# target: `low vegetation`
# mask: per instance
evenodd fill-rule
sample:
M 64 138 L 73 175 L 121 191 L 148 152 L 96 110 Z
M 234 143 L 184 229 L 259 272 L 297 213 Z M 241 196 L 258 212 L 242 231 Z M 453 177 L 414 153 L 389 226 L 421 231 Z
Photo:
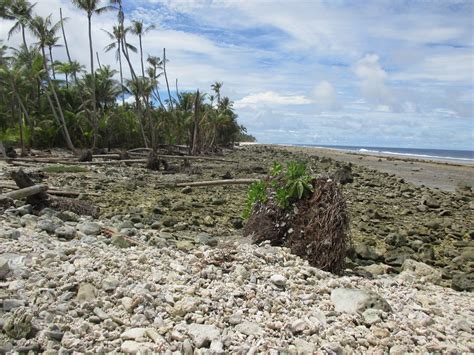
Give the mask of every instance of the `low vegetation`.
M 51 166 L 46 166 L 41 169 L 43 172 L 48 173 L 55 173 L 59 174 L 64 173 L 79 173 L 88 172 L 87 168 L 79 166 L 61 165 L 49 165 Z

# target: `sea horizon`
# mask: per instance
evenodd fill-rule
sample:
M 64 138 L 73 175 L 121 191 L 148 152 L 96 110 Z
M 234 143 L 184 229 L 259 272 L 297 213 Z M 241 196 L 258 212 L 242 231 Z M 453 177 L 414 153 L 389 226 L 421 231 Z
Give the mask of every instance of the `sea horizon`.
M 265 143 L 256 141 L 257 144 L 272 144 L 286 146 L 307 147 L 332 149 L 349 152 L 366 154 L 394 156 L 442 161 L 459 162 L 471 164 L 474 164 L 474 150 L 458 149 L 444 149 L 422 148 L 392 147 L 383 147 L 359 145 L 335 145 L 300 143 Z

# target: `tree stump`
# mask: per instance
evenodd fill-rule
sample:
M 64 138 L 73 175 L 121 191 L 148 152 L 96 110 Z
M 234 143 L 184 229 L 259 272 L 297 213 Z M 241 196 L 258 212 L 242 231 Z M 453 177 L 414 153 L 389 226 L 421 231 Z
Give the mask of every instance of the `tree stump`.
M 91 162 L 93 158 L 93 155 L 91 150 L 85 150 L 81 152 L 78 158 L 78 161 L 81 162 Z

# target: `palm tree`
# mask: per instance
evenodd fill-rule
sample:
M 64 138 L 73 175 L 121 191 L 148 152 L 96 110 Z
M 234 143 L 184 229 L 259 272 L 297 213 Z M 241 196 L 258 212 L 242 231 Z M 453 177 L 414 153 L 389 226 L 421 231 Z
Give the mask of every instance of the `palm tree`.
M 122 55 L 121 51 L 121 47 L 123 42 L 124 35 L 131 29 L 126 28 L 122 31 L 121 26 L 114 26 L 111 33 L 107 30 L 103 30 L 108 36 L 113 41 L 104 48 L 106 52 L 108 52 L 116 47 L 116 59 L 119 63 L 120 81 L 122 89 L 121 88 L 122 96 L 122 104 L 125 104 L 124 94 L 124 90 L 122 62 L 121 55 Z M 134 52 L 137 52 L 137 48 L 130 44 L 126 43 L 127 48 Z
M 77 73 L 84 71 L 84 66 L 80 64 L 80 63 L 76 61 L 71 61 L 73 62 L 55 62 L 55 65 L 57 72 L 65 75 L 66 88 L 69 88 L 69 76 L 71 75 L 76 78 Z
M 62 108 L 56 92 L 55 87 L 50 78 L 48 68 L 45 48 L 52 25 L 51 22 L 51 14 L 45 18 L 38 16 L 33 17 L 28 25 L 30 30 L 38 40 L 38 46 L 40 47 L 43 61 L 43 69 L 51 92 L 55 100 L 59 113 L 59 117 L 49 95 L 46 95 L 53 114 L 58 122 L 62 127 L 63 134 L 68 148 L 75 152 L 75 148 L 71 140 L 66 124 Z
M 54 81 L 56 79 L 55 72 L 55 67 L 53 64 L 54 62 L 52 52 L 52 48 L 54 47 L 58 47 L 62 46 L 58 44 L 60 37 L 56 36 L 56 33 L 59 29 L 61 25 L 61 21 L 59 21 L 50 28 L 48 32 L 47 37 L 45 44 L 47 46 L 48 46 L 50 58 L 51 66 Z
M 30 120 L 30 117 L 23 101 L 20 94 L 20 91 L 22 87 L 24 88 L 27 82 L 27 79 L 25 75 L 25 68 L 21 66 L 15 65 L 8 66 L 4 65 L 0 67 L 0 83 L 11 90 L 7 93 L 12 99 L 12 107 L 16 106 L 15 103 L 19 104 L 20 112 L 18 124 L 20 136 L 20 140 L 22 156 L 26 155 L 25 154 L 25 148 L 23 132 L 23 114 L 29 124 Z M 16 110 L 12 110 L 13 114 Z
M 133 22 L 132 20 L 131 32 L 136 35 L 137 35 L 139 39 L 140 53 L 141 63 L 142 75 L 144 78 L 145 74 L 144 66 L 143 57 L 142 36 L 144 35 L 151 30 L 155 28 L 155 27 L 156 26 L 152 25 L 145 27 L 143 21 L 138 21 L 134 20 Z
M 150 66 L 147 69 L 147 73 L 153 84 L 152 93 L 158 101 L 163 109 L 166 110 L 166 109 L 162 101 L 159 93 L 158 84 L 158 79 L 162 74 L 163 68 L 163 64 L 162 60 L 158 57 L 154 56 L 148 56 L 147 61 Z
M 75 6 L 81 10 L 85 11 L 87 13 L 88 21 L 89 48 L 90 54 L 90 73 L 93 79 L 95 74 L 94 69 L 94 55 L 92 37 L 91 19 L 94 13 L 98 15 L 102 13 L 116 8 L 108 5 L 104 6 L 100 6 L 100 0 L 72 0 L 72 2 Z M 94 136 L 92 145 L 95 149 L 97 138 L 98 129 L 97 110 L 96 105 L 95 90 L 92 90 L 93 97 L 92 98 L 93 115 L 94 129 Z
M 10 1 L 4 1 L 4 5 L 1 5 L 0 8 L 2 8 L 1 17 L 9 19 L 16 20 L 13 26 L 8 33 L 8 39 L 16 32 L 21 30 L 23 42 L 23 45 L 28 49 L 26 41 L 25 33 L 25 29 L 32 17 L 33 9 L 37 3 L 32 4 L 26 0 L 12 0 Z
M 216 81 L 215 83 L 211 85 L 212 90 L 216 93 L 217 99 L 217 103 L 220 104 L 220 91 L 223 85 L 223 83 L 222 82 L 218 82 Z

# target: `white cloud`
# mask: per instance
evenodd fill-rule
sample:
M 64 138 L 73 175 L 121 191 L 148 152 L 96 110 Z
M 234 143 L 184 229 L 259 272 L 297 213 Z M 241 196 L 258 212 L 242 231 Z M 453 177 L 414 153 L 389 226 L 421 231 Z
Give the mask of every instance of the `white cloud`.
M 474 83 L 474 54 L 471 49 L 466 50 L 464 49 L 458 50 L 450 49 L 450 53 L 437 55 L 425 58 L 422 62 L 415 66 L 407 68 L 394 76 L 395 79 L 400 80 L 407 80 L 411 81 L 418 80 L 430 80 L 442 82 L 456 82 L 460 83 L 464 82 L 470 84 Z
M 282 95 L 278 93 L 271 91 L 267 91 L 259 93 L 246 96 L 240 100 L 236 101 L 234 106 L 237 108 L 252 107 L 256 107 L 262 105 L 303 105 L 312 103 L 312 101 L 304 96 L 298 95 Z
M 336 92 L 332 84 L 327 81 L 322 81 L 314 88 L 313 92 L 315 100 L 315 104 L 323 109 L 328 110 L 335 110 L 341 107 L 337 101 L 337 97 Z
M 382 68 L 379 62 L 379 57 L 374 54 L 368 54 L 358 61 L 355 65 L 353 69 L 357 77 L 361 79 L 361 83 L 360 84 L 363 95 L 371 102 L 375 104 L 382 105 L 380 104 L 386 105 L 392 103 L 393 99 L 392 95 L 385 82 L 388 77 L 387 73 Z

